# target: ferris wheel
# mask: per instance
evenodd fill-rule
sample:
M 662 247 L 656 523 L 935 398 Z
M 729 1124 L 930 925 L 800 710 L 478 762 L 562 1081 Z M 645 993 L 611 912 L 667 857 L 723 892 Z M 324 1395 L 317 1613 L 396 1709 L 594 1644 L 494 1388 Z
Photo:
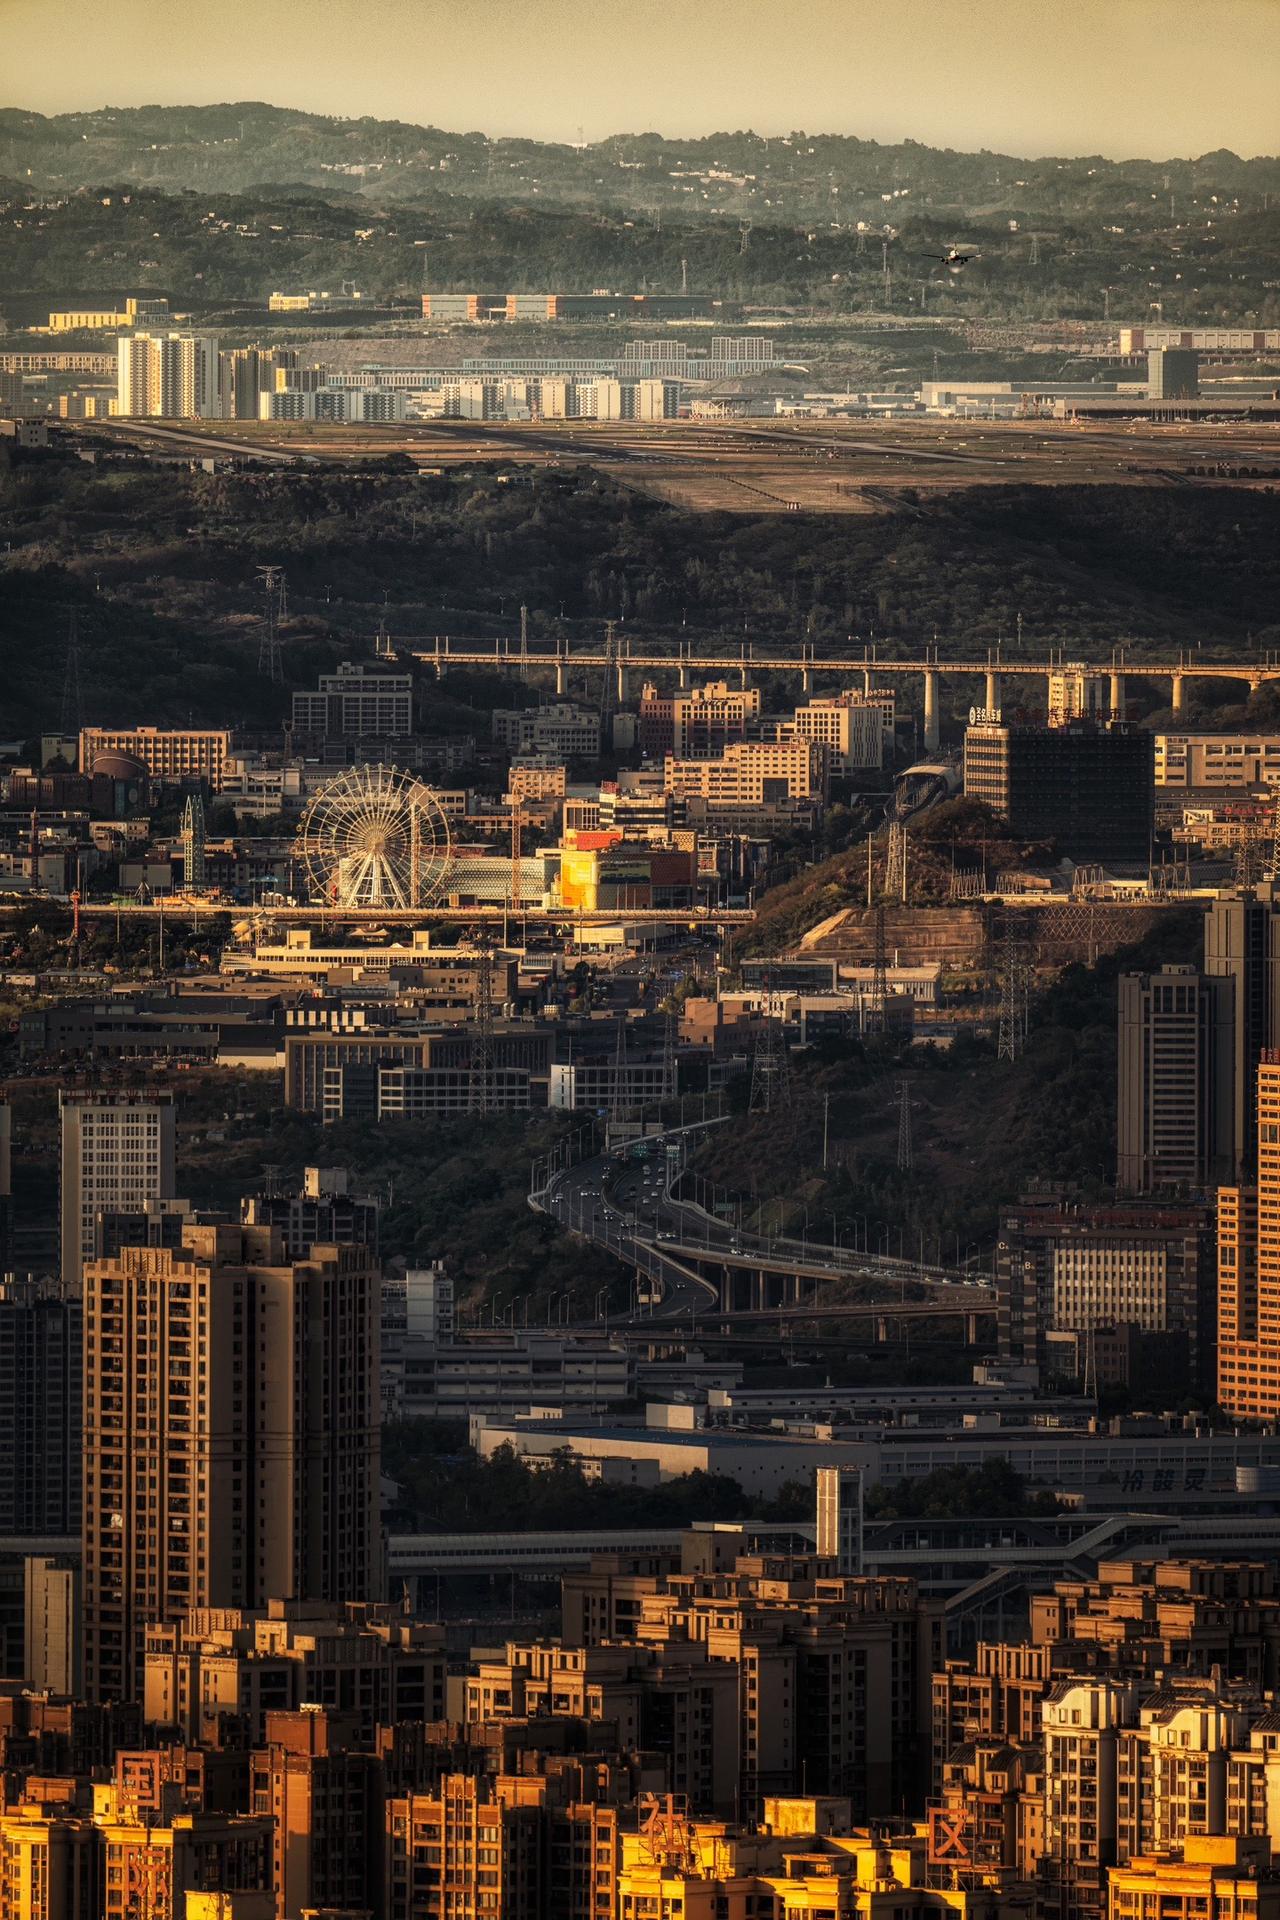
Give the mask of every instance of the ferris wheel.
M 297 846 L 311 900 L 321 905 L 368 908 L 408 908 L 431 904 L 442 895 L 453 859 L 449 822 L 434 790 L 395 767 L 367 765 L 345 769 L 315 795 L 302 819 Z

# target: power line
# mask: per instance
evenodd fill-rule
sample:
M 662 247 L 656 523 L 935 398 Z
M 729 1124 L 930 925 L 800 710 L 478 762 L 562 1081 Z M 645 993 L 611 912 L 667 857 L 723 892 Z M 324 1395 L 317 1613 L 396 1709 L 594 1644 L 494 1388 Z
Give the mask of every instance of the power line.
M 600 700 L 601 740 L 602 747 L 607 746 L 612 721 L 617 707 L 618 652 L 616 620 L 607 620 L 605 631 L 604 666 Z
M 873 957 L 870 1001 L 864 1021 L 864 1031 L 879 1032 L 883 1030 L 886 1021 L 888 992 L 887 969 L 887 948 L 885 906 L 882 899 L 876 905 L 874 912 L 873 935 Z
M 469 1045 L 469 1107 L 472 1112 L 487 1113 L 491 1110 L 493 1090 L 493 957 L 487 931 L 481 933 L 475 1007 Z
M 908 1084 L 905 1079 L 899 1082 L 899 1108 L 897 1154 L 897 1165 L 900 1172 L 910 1172 L 913 1167 L 913 1150 L 911 1112 Z
M 664 1026 L 662 1087 L 664 1101 L 676 1097 L 678 1075 L 677 1046 L 677 1018 L 673 998 L 667 1008 Z
M 83 724 L 80 676 L 77 614 L 73 608 L 69 615 L 67 648 L 61 708 L 61 733 L 64 738 L 78 737 Z

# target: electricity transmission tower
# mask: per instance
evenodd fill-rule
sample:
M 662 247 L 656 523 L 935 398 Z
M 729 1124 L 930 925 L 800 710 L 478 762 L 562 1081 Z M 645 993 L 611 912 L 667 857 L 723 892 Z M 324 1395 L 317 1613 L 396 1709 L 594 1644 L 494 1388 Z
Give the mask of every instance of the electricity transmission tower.
M 279 626 L 286 609 L 286 593 L 284 570 L 275 564 L 255 568 L 261 582 L 263 597 L 263 623 L 261 631 L 258 664 L 258 674 L 273 683 L 282 683 L 284 679 L 279 636 Z
M 899 1172 L 910 1172 L 913 1167 L 913 1150 L 911 1113 L 908 1084 L 905 1079 L 899 1082 L 899 1108 L 898 1125 L 897 1164 Z
M 753 1060 L 749 1112 L 767 1113 L 790 1108 L 792 1100 L 789 1054 L 781 1021 L 767 1013 L 757 1036 Z
M 1029 1022 L 1028 991 L 1029 964 L 1025 946 L 1016 938 L 1010 918 L 1006 923 L 1002 942 L 999 973 L 1000 993 L 1000 1012 L 998 1042 L 998 1058 L 1012 1062 L 1017 1060 L 1025 1049 Z
M 864 1022 L 864 1032 L 881 1032 L 885 1024 L 888 993 L 887 970 L 887 947 L 884 904 L 882 900 L 875 906 L 871 992 Z
M 604 667 L 600 698 L 601 744 L 604 748 L 609 737 L 612 720 L 617 708 L 618 680 L 618 656 L 617 621 L 607 620 L 605 628 Z
M 80 681 L 77 615 L 73 609 L 69 616 L 68 636 L 61 709 L 60 725 L 63 738 L 78 738 L 83 722 Z
M 671 1100 L 676 1094 L 678 1075 L 677 1048 L 677 1018 L 673 1001 L 669 1006 L 665 1017 L 663 1051 L 662 1096 L 664 1100 Z
M 618 1115 L 624 1112 L 628 1106 L 626 1082 L 627 1072 L 626 1020 L 620 1020 L 617 1025 L 614 1064 L 611 1079 L 611 1094 L 609 1105 L 611 1113 Z
M 469 1107 L 472 1112 L 487 1113 L 491 1110 L 493 1091 L 493 958 L 487 931 L 481 934 L 475 1006 L 469 1044 Z
M 1262 876 L 1265 854 L 1270 857 L 1274 851 L 1270 844 L 1264 849 L 1263 839 L 1266 829 L 1262 824 L 1249 823 L 1243 827 L 1241 838 L 1236 845 L 1234 861 L 1234 879 L 1237 886 L 1243 888 L 1255 886 Z
M 907 836 L 905 826 L 899 821 L 890 822 L 886 867 L 885 892 L 887 897 L 899 896 L 905 904 L 907 897 Z

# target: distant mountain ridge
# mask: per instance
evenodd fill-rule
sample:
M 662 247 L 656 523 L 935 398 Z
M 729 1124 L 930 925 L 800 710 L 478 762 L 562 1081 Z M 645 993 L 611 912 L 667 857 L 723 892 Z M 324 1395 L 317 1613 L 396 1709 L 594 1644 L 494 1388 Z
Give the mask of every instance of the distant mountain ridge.
M 1097 155 L 1029 157 L 938 148 L 910 139 L 892 145 L 849 135 L 799 133 L 771 139 L 744 130 L 714 132 L 697 139 L 671 139 L 654 132 L 620 133 L 582 147 L 372 118 L 342 119 L 251 101 L 208 106 L 114 108 L 48 117 L 16 108 L 0 108 L 0 173 L 45 190 L 128 182 L 174 190 L 237 191 L 267 183 L 347 185 L 375 197 L 401 198 L 421 192 L 612 200 L 680 215 L 737 211 L 775 220 L 804 216 L 891 222 L 905 201 L 989 216 L 1004 211 L 1054 217 L 1139 204 L 1154 197 L 1209 206 L 1238 195 L 1257 205 L 1280 189 L 1280 157 L 1243 158 L 1226 149 L 1192 158 L 1111 160 Z

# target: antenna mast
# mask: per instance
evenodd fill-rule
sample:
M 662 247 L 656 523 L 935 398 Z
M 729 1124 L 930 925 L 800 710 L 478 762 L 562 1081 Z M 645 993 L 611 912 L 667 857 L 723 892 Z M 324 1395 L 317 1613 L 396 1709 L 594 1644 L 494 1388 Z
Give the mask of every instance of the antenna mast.
M 206 831 L 203 804 L 200 795 L 190 795 L 186 802 L 182 822 L 181 837 L 183 852 L 183 887 L 189 891 L 200 891 L 206 886 Z
M 61 733 L 64 738 L 78 737 L 83 724 L 79 664 L 78 625 L 76 612 L 73 608 L 69 615 L 68 636 L 61 710 Z
M 899 1172 L 910 1172 L 913 1167 L 913 1150 L 911 1113 L 908 1084 L 905 1078 L 899 1082 L 899 1113 L 897 1155 L 897 1164 Z

